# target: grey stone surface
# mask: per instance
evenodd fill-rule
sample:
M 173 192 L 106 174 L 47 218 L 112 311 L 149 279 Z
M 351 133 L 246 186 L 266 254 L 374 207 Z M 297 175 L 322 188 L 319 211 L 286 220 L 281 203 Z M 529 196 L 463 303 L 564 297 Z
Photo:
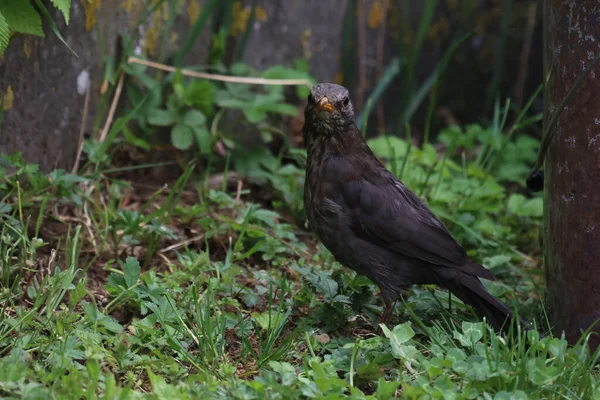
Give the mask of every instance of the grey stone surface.
M 84 9 L 79 2 L 73 2 L 70 25 L 66 28 L 61 15 L 54 15 L 54 19 L 65 39 L 78 55 L 74 55 L 45 25 L 46 38 L 22 35 L 17 35 L 12 39 L 8 49 L 0 63 L 0 92 L 6 92 L 9 86 L 14 96 L 12 108 L 5 111 L 0 131 L 0 152 L 11 153 L 17 150 L 21 151 L 27 161 L 39 163 L 42 169 L 47 170 L 54 168 L 71 169 L 76 154 L 85 96 L 85 76 L 95 83 L 91 90 L 97 94 L 101 71 L 101 58 L 95 34 L 86 33 Z M 99 28 L 109 33 L 105 45 L 109 50 L 114 42 L 119 26 L 123 27 L 117 12 L 120 7 L 99 17 L 99 21 L 112 20 L 111 28 L 106 24 L 99 23 Z M 93 111 L 97 102 L 97 96 L 91 96 L 89 109 Z M 105 2 L 119 4 L 120 0 L 106 0 Z M 88 122 L 92 123 L 93 117 L 91 112 Z M 78 78 L 80 87 L 78 91 Z
M 207 4 L 207 0 L 179 0 L 177 14 L 161 58 L 160 42 L 164 36 L 161 28 L 168 19 L 169 2 L 165 2 L 162 9 L 150 16 L 140 28 L 135 23 L 143 12 L 140 0 L 93 0 L 99 6 L 93 13 L 93 30 L 86 30 L 86 17 L 82 4 L 89 3 L 73 0 L 70 25 L 65 26 L 61 16 L 54 16 L 60 30 L 80 57 L 75 57 L 46 26 L 47 37 L 43 39 L 18 35 L 13 38 L 6 54 L 0 61 L 0 94 L 10 86 L 14 95 L 13 107 L 4 113 L 4 120 L 0 128 L 0 153 L 20 150 L 28 161 L 39 163 L 45 171 L 54 167 L 71 168 L 75 157 L 85 95 L 78 91 L 78 79 L 88 73 L 92 83 L 91 99 L 86 133 L 97 134 L 104 121 L 106 110 L 95 120 L 101 123 L 92 126 L 100 94 L 104 55 L 114 56 L 120 33 L 140 34 L 139 47 L 148 52 L 148 59 L 170 63 L 184 41 L 194 20 Z M 371 14 L 375 6 L 387 3 L 380 0 L 360 0 L 361 12 L 356 9 L 357 0 L 261 0 L 242 60 L 259 71 L 277 64 L 289 66 L 298 58 L 308 59 L 310 73 L 319 81 L 339 81 L 341 75 L 353 95 L 357 110 L 364 110 L 366 100 L 379 80 L 378 69 L 384 69 L 398 53 L 398 41 L 406 27 L 415 34 L 423 4 L 417 0 L 410 0 L 409 18 L 400 18 L 398 14 L 407 11 L 397 4 L 377 23 Z M 471 118 L 473 102 L 482 103 L 482 99 L 465 90 L 474 87 L 485 89 L 487 82 L 480 82 L 485 73 L 477 75 L 472 69 L 457 70 L 460 76 L 447 75 L 443 87 L 454 85 L 447 95 L 439 93 L 439 102 L 460 101 L 458 108 L 468 111 L 466 119 Z M 396 127 L 392 126 L 400 111 L 399 100 L 408 88 L 397 78 L 385 92 L 380 103 L 370 111 L 369 132 Z M 446 32 L 443 24 L 437 25 L 441 33 L 439 41 L 425 40 L 413 82 L 421 82 L 429 75 L 450 42 L 451 24 L 457 21 L 446 20 Z M 210 20 L 184 61 L 185 66 L 206 64 L 214 31 L 218 26 Z M 236 8 L 231 19 L 236 27 L 234 35 L 227 38 L 228 49 L 239 47 L 242 40 L 245 23 L 252 0 L 233 2 Z M 345 15 L 351 16 L 353 25 L 352 46 L 355 59 L 341 66 L 341 57 Z M 461 46 L 461 65 L 465 65 L 482 51 L 468 48 L 470 42 Z M 225 55 L 225 63 L 234 61 L 237 49 Z M 441 8 L 433 19 L 446 16 L 447 10 Z M 380 30 L 384 19 L 386 23 L 382 42 Z M 424 121 L 424 115 L 414 115 L 413 120 Z M 382 48 L 383 58 L 378 61 L 378 52 Z M 247 135 L 245 130 L 236 128 L 242 136 Z M 461 84 L 468 77 L 470 84 Z M 408 23 L 410 27 L 399 25 Z
M 68 49 L 45 24 L 46 37 L 42 38 L 26 35 L 17 35 L 12 39 L 4 56 L 0 61 L 0 93 L 6 93 L 9 86 L 14 96 L 11 109 L 5 111 L 0 130 L 0 153 L 21 151 L 28 162 L 38 163 L 43 170 L 58 168 L 71 169 L 76 155 L 85 97 L 85 82 L 91 82 L 89 111 L 85 132 L 94 133 L 93 124 L 98 102 L 103 75 L 103 56 L 114 56 L 122 33 L 132 34 L 135 29 L 135 23 L 140 17 L 140 7 L 127 9 L 122 0 L 103 0 L 93 14 L 95 21 L 86 27 L 86 12 L 80 1 L 73 1 L 69 26 L 65 25 L 63 17 L 55 12 L 53 16 L 60 31 L 77 56 Z M 189 0 L 181 3 L 180 14 L 176 19 L 166 55 L 173 55 L 190 27 L 189 4 L 193 2 L 200 10 L 204 0 Z M 186 61 L 190 63 L 202 63 L 209 51 L 210 31 L 204 30 Z M 149 36 L 148 31 L 156 28 L 157 21 L 149 17 L 140 32 L 138 44 L 142 46 Z M 104 121 L 100 121 L 100 130 Z
M 254 68 L 263 69 L 275 64 L 289 65 L 297 58 L 308 58 L 312 73 L 318 81 L 330 81 L 334 80 L 339 67 L 339 57 L 341 46 L 341 35 L 344 17 L 348 1 L 344 0 L 329 1 L 317 0 L 265 0 L 260 4 L 266 12 L 267 18 L 264 22 L 256 21 L 245 51 L 245 61 Z

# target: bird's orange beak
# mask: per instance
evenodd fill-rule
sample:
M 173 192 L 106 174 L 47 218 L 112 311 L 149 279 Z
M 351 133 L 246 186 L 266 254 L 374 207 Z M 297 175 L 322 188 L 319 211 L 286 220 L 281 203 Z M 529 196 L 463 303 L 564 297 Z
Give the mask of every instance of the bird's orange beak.
M 327 111 L 331 111 L 335 109 L 335 107 L 330 103 L 326 97 L 324 97 L 317 103 L 317 107 L 322 110 Z

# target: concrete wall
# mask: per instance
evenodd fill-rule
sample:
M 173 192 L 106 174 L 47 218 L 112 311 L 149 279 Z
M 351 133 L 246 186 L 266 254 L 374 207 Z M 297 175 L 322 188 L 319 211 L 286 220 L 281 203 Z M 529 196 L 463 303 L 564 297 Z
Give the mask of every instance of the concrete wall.
M 73 0 L 71 22 L 67 27 L 60 15 L 54 16 L 61 32 L 78 55 L 74 56 L 45 25 L 46 39 L 16 34 L 0 64 L 0 93 L 6 93 L 4 119 L 0 128 L 0 153 L 20 150 L 28 161 L 38 162 L 45 171 L 56 167 L 71 168 L 76 152 L 84 103 L 86 76 L 91 84 L 91 97 L 86 133 L 96 134 L 100 124 L 93 126 L 94 117 L 99 111 L 99 122 L 105 119 L 108 97 L 100 101 L 100 89 L 104 73 L 103 56 L 114 56 L 120 33 L 140 34 L 139 47 L 153 60 L 158 59 L 161 39 L 160 29 L 168 18 L 168 2 L 138 27 L 137 22 L 144 11 L 143 0 L 93 0 L 91 4 L 84 0 Z M 261 0 L 258 4 L 255 21 L 245 50 L 244 61 L 255 68 L 262 69 L 275 64 L 289 65 L 297 58 L 307 58 L 313 76 L 320 81 L 334 81 L 349 86 L 359 110 L 376 83 L 381 70 L 397 52 L 399 39 L 410 41 L 419 19 L 423 1 L 411 0 L 411 10 L 401 10 L 396 0 Z M 416 72 L 416 79 L 421 80 L 428 75 L 462 25 L 465 3 L 473 4 L 475 24 L 483 28 L 456 56 L 461 68 L 455 68 L 458 75 L 447 79 L 451 92 L 438 94 L 443 104 L 452 106 L 456 100 L 467 118 L 480 106 L 490 74 L 476 63 L 488 63 L 493 53 L 497 27 L 486 33 L 485 27 L 500 23 L 500 5 L 483 6 L 477 1 L 447 1 L 439 3 L 434 22 L 426 37 L 423 54 Z M 186 33 L 205 5 L 207 0 L 179 0 L 173 32 L 168 38 L 169 57 L 179 48 Z M 405 88 L 397 81 L 386 93 L 382 108 L 373 110 L 369 126 L 375 129 L 392 120 L 397 112 L 396 100 Z M 227 43 L 234 48 L 240 44 L 252 0 L 234 1 L 232 30 Z M 205 63 L 211 47 L 212 24 L 208 24 L 185 61 L 185 65 Z M 347 15 L 351 23 L 354 59 L 341 66 L 344 21 Z M 519 54 L 521 47 L 517 39 L 523 30 L 523 13 L 516 12 L 514 27 L 517 46 L 509 45 L 512 53 Z M 536 1 L 517 1 L 513 9 L 519 11 L 519 4 Z M 469 84 L 459 84 L 468 77 Z

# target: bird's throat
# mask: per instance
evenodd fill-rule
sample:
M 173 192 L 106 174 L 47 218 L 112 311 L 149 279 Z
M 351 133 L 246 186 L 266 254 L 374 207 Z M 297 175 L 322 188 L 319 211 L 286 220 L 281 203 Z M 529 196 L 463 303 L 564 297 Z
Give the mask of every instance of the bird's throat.
M 306 124 L 303 128 L 303 134 L 306 147 L 309 155 L 317 150 L 323 153 L 352 153 L 355 147 L 361 147 L 365 145 L 364 140 L 360 132 L 354 124 L 345 126 L 320 124 Z

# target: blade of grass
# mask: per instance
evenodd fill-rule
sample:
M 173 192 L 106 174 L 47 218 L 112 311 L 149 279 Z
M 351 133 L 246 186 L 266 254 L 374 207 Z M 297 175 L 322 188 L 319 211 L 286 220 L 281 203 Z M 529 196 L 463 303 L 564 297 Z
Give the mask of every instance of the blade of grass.
M 350 90 L 354 89 L 355 77 L 354 79 L 356 60 L 356 48 L 353 44 L 356 40 L 357 31 L 356 33 L 355 13 L 357 6 L 357 0 L 349 0 L 346 7 L 342 31 L 342 44 L 340 64 L 344 66 L 341 79 L 341 84 Z
M 398 178 L 398 179 L 402 180 L 404 171 L 407 164 L 410 153 L 412 149 L 411 131 L 410 126 L 409 124 L 406 124 L 406 136 L 407 136 L 406 140 L 408 145 L 407 148 L 406 152 Z
M 44 196 L 41 203 L 35 228 L 35 237 L 39 237 L 39 234 L 42 222 L 43 222 L 43 218 L 49 198 L 49 196 Z
M 509 113 L 510 105 L 510 99 L 507 98 L 503 109 L 500 108 L 499 100 L 496 100 L 494 107 L 494 114 L 492 124 L 492 133 L 494 137 L 494 143 L 490 144 L 486 143 L 482 148 L 477 157 L 476 164 L 483 168 L 488 161 L 496 147 L 496 142 L 503 139 L 501 136 Z
M 377 104 L 378 100 L 401 70 L 401 64 L 400 59 L 396 57 L 397 58 L 392 59 L 386 68 L 381 78 L 375 87 L 370 94 L 368 98 L 367 103 L 372 102 L 373 104 Z M 360 113 L 356 123 L 357 126 L 363 126 L 364 121 L 366 117 L 365 113 L 366 109 Z M 365 128 L 363 127 L 363 132 Z
M 177 67 L 181 67 L 183 60 L 192 48 L 194 44 L 204 28 L 207 21 L 212 14 L 213 9 L 217 4 L 218 0 L 210 0 L 201 8 L 203 9 L 191 28 L 176 56 L 174 62 Z
M 488 110 L 492 100 L 496 96 L 500 82 L 502 78 L 505 56 L 506 42 L 509 32 L 512 15 L 512 7 L 514 0 L 503 0 L 502 3 L 503 8 L 502 11 L 501 28 L 500 37 L 497 44 L 496 49 L 494 68 L 491 84 L 488 90 L 488 94 L 487 96 L 485 110 Z
M 441 61 L 431 74 L 421 86 L 419 90 L 413 95 L 412 100 L 405 109 L 402 110 L 402 116 L 400 120 L 402 124 L 409 122 L 413 115 L 421 104 L 434 85 L 442 76 L 451 58 L 461 44 L 469 38 L 473 33 L 468 33 L 463 36 L 453 43 L 443 56 Z
M 251 5 L 250 14 L 244 31 L 242 37 L 241 41 L 236 51 L 236 54 L 234 60 L 238 62 L 242 61 L 244 56 L 248 41 L 254 27 L 254 23 L 256 16 L 256 7 L 258 3 L 258 0 L 253 0 Z
M 433 116 L 434 111 L 437 104 L 437 96 L 439 84 L 439 79 L 437 79 L 432 89 L 430 96 L 430 100 L 427 112 L 425 123 L 424 133 L 423 140 L 423 144 L 429 143 L 429 138 L 431 126 L 431 123 Z
M 172 28 L 177 14 L 178 0 L 170 0 L 169 12 L 166 23 L 163 27 L 162 32 L 162 36 L 160 40 L 160 47 L 158 59 L 162 64 L 165 60 L 166 54 L 167 44 L 171 35 Z
M 437 0 L 426 0 L 421 11 L 421 16 L 420 18 L 415 41 L 412 46 L 410 56 L 407 65 L 407 70 L 408 80 L 411 81 L 414 79 L 414 73 L 421 51 L 424 39 L 431 26 L 435 9 L 437 5 Z
M 484 169 L 486 173 L 493 171 L 501 158 L 501 156 L 509 142 L 509 140 L 514 134 L 518 130 L 523 128 L 522 123 L 523 119 L 535 100 L 543 88 L 543 84 L 540 84 L 534 93 L 530 97 L 528 101 L 519 114 L 517 118 L 513 123 L 509 131 L 505 136 L 506 139 L 500 148 L 496 153 L 496 157 L 491 160 L 491 154 L 492 150 L 490 150 L 490 154 L 488 158 L 484 161 L 485 169 Z
M 128 166 L 126 167 L 112 168 L 99 171 L 100 174 L 108 174 L 115 173 L 126 172 L 143 169 L 151 169 L 169 166 L 175 165 L 179 164 L 175 161 L 164 161 L 166 162 L 161 162 L 144 164 Z M 83 176 L 90 179 L 94 179 L 97 175 L 88 174 Z
M 44 5 L 40 0 L 35 0 L 36 5 L 42 14 L 49 24 L 51 29 L 54 33 L 69 50 L 77 57 L 78 57 L 77 53 L 70 47 L 60 32 L 54 21 Z
M 366 134 L 368 119 L 371 110 L 372 104 L 372 99 L 368 99 L 367 102 L 366 109 L 365 107 L 364 121 L 362 121 L 362 126 L 361 131 L 363 138 L 367 135 Z
M 102 159 L 102 158 L 118 134 L 129 121 L 134 118 L 145 103 L 149 97 L 147 94 L 131 111 L 124 116 L 119 118 L 114 122 L 107 135 L 105 139 L 99 147 L 96 153 L 96 159 L 98 160 Z M 91 166 L 91 161 L 88 161 L 83 169 L 83 170 L 87 170 L 88 167 Z M 96 169 L 100 167 L 98 163 L 95 167 Z

